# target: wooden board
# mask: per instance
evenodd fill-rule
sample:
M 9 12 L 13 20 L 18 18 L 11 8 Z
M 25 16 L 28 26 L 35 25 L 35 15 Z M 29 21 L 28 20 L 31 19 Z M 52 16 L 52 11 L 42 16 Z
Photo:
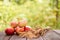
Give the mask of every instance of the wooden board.
M 14 35 L 9 39 L 12 40 L 26 40 L 26 38 L 22 38 L 16 35 Z
M 43 38 L 41 37 L 37 38 L 33 38 L 31 39 L 27 38 L 27 40 L 43 40 Z
M 8 40 L 12 37 L 10 36 L 8 36 L 4 35 L 6 36 L 2 39 L 4 40 Z
M 0 40 L 60 40 L 60 30 L 51 30 L 47 32 L 44 36 L 40 36 L 40 37 L 36 39 L 37 38 L 28 39 L 30 38 L 22 38 L 16 35 L 8 36 L 4 33 L 6 32 L 0 32 Z
M 0 32 L 0 40 L 10 40 L 8 39 L 12 36 L 6 36 L 4 32 Z
M 56 34 L 60 35 L 60 30 L 53 30 Z
M 60 40 L 60 36 L 53 31 L 52 30 L 50 31 L 47 33 L 45 33 L 47 34 L 43 36 L 43 39 L 46 40 Z
M 2 32 L 0 32 L 0 40 L 3 40 L 5 34 Z

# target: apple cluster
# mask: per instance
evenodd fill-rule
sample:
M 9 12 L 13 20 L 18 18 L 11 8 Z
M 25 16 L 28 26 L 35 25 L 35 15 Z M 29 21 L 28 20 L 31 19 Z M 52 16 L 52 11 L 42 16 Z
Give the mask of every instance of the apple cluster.
M 5 33 L 8 35 L 19 34 L 19 32 L 23 32 L 28 31 L 31 29 L 30 26 L 27 26 L 27 20 L 21 20 L 17 22 L 15 21 L 10 23 L 10 27 L 5 29 Z
M 36 29 L 33 29 L 29 26 L 27 26 L 27 20 L 23 20 L 25 19 L 19 21 L 15 22 L 17 21 L 13 21 L 10 23 L 10 27 L 5 29 L 5 33 L 8 35 L 18 34 L 20 37 L 33 38 L 38 38 L 39 36 L 43 36 L 48 30 L 49 32 L 50 27 L 46 28 L 42 29 L 44 28 L 36 27 Z

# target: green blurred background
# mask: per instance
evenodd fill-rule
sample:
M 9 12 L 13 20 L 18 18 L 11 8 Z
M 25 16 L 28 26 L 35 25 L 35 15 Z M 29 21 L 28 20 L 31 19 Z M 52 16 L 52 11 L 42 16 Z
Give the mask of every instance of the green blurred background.
M 0 31 L 1 31 L 10 26 L 9 24 L 11 21 L 16 19 L 17 18 L 26 18 L 28 20 L 28 24 L 26 25 L 30 25 L 33 29 L 34 28 L 37 26 L 44 28 L 49 26 L 53 29 L 60 29 L 60 24 L 59 26 L 60 22 L 60 0 L 0 0 Z

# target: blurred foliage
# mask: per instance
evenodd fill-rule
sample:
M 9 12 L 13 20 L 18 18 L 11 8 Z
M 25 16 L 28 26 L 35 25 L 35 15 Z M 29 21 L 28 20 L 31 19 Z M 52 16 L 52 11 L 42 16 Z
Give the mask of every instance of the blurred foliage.
M 42 27 L 44 27 L 42 28 L 49 26 L 53 28 L 51 29 L 60 29 L 60 24 L 59 26 L 60 22 L 60 21 L 58 21 L 58 23 L 56 23 L 56 13 L 57 15 L 56 11 L 58 10 L 54 5 L 54 0 L 0 0 L 0 30 L 6 29 L 5 28 L 10 26 L 10 22 L 13 20 L 15 20 L 17 18 L 26 18 L 28 21 L 28 25 L 29 25 L 33 28 L 37 26 Z M 58 7 L 60 8 L 60 4 L 60 0 L 59 1 Z M 59 10 L 59 20 L 60 20 L 60 9 Z M 58 26 L 55 25 L 58 24 Z

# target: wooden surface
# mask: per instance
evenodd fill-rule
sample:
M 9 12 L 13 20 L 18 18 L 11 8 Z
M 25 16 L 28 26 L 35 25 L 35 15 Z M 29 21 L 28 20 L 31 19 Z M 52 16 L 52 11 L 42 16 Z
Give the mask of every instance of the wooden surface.
M 11 36 L 7 36 L 4 32 L 0 32 L 0 40 L 60 40 L 60 30 L 55 30 L 53 31 L 52 30 L 48 31 L 45 35 L 44 33 L 44 36 L 40 36 L 39 38 L 35 38 L 31 39 L 27 38 L 22 38 L 16 35 Z

